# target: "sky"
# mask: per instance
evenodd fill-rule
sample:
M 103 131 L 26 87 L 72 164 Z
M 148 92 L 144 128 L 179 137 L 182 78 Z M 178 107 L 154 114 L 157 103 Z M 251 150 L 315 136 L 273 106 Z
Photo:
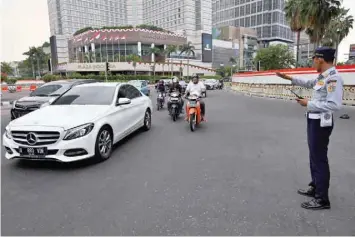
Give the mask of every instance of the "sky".
M 6 62 L 23 60 L 26 57 L 22 55 L 31 46 L 41 46 L 45 41 L 49 41 L 50 36 L 48 10 L 47 5 L 47 0 L 0 0 L 0 30 L 1 34 L 0 41 L 1 48 L 0 49 L 0 61 L 6 61 Z M 352 29 L 350 33 L 341 43 L 339 47 L 339 56 L 338 61 L 340 62 L 344 61 L 348 58 L 347 54 L 349 53 L 349 45 L 355 42 L 355 29 Z M 349 13 L 355 17 L 355 7 L 350 7 L 354 0 L 343 0 L 343 6 L 351 9 Z

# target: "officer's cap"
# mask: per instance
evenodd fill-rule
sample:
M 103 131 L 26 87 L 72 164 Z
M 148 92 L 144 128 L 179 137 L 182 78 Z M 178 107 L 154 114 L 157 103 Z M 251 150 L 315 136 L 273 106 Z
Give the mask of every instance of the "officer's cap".
M 313 58 L 316 57 L 330 60 L 334 58 L 335 56 L 335 52 L 336 50 L 332 48 L 328 47 L 320 47 L 315 50 Z

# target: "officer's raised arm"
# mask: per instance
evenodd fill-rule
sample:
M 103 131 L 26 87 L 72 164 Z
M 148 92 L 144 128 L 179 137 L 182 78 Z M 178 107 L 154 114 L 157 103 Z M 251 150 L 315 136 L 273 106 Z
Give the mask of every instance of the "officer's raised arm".
M 276 72 L 276 75 L 283 79 L 288 80 L 290 80 L 293 85 L 301 86 L 302 87 L 309 88 L 309 89 L 314 87 L 317 81 L 317 79 L 307 79 L 295 76 L 290 76 L 286 74 L 278 72 Z
M 334 112 L 339 110 L 342 108 L 343 86 L 343 81 L 341 77 L 334 71 L 334 75 L 329 76 L 325 82 L 326 84 L 326 92 L 327 90 L 326 100 L 323 101 L 319 100 L 313 100 L 308 102 L 307 107 L 308 111 L 322 112 L 326 112 L 330 111 Z

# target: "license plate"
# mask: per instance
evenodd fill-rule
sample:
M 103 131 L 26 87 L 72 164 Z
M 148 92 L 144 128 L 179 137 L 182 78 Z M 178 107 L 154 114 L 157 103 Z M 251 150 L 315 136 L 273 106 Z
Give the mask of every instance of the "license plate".
M 21 156 L 23 156 L 33 158 L 42 158 L 46 156 L 47 152 L 47 148 L 45 147 L 19 147 L 19 152 Z
M 191 106 L 196 106 L 197 102 L 195 101 L 190 101 L 189 104 Z

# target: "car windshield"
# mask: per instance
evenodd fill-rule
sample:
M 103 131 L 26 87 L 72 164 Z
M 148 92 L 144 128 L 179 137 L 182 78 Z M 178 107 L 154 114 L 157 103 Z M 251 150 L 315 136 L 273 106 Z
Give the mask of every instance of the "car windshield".
M 52 96 L 52 94 L 62 95 L 60 94 L 62 94 L 70 88 L 70 85 L 68 84 L 53 84 L 51 85 L 44 85 L 40 87 L 31 93 L 30 96 L 34 97 L 35 96 L 44 96 L 42 97 Z
M 214 83 L 216 81 L 212 79 L 209 79 L 204 82 L 209 83 Z
M 90 86 L 86 87 L 75 87 L 70 90 L 54 102 L 53 105 L 109 105 L 112 103 L 115 92 L 116 87 L 106 86 Z

